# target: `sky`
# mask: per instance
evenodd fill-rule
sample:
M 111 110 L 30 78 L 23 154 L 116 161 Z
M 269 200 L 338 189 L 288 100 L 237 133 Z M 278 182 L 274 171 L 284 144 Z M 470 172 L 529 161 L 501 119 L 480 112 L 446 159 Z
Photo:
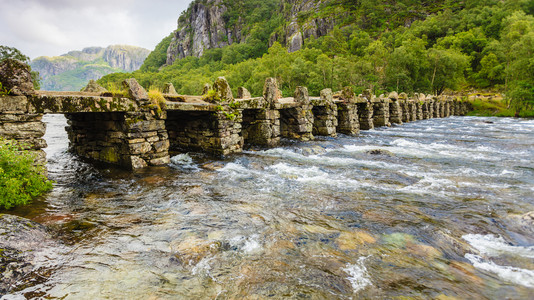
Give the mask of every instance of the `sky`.
M 18 0 L 0 0 L 0 45 L 15 47 L 32 59 L 41 56 L 58 56 L 73 50 L 81 50 L 86 47 L 97 46 L 103 47 L 119 44 L 138 46 L 153 50 L 158 43 L 172 32 L 177 29 L 177 21 L 182 11 L 184 11 L 192 0 Z

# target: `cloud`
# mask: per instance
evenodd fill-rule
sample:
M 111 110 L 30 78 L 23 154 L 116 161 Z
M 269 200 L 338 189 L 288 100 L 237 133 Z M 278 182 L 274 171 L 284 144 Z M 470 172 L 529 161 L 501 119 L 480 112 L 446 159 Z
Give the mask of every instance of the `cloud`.
M 57 56 L 72 50 L 79 50 L 91 46 L 99 46 L 103 47 L 114 44 L 125 44 L 144 47 L 151 50 L 166 36 L 176 29 L 176 22 L 181 12 L 187 8 L 190 0 L 176 0 L 172 1 L 158 0 L 93 0 L 89 1 L 57 0 L 0 0 L 0 44 L 15 47 L 32 58 L 39 56 Z

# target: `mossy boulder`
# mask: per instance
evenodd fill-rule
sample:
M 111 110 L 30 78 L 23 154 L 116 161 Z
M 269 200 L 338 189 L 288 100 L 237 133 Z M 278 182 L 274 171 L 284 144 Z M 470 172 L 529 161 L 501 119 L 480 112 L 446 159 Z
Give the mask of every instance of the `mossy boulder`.
M 222 102 L 233 101 L 234 97 L 232 91 L 228 82 L 225 77 L 220 77 L 216 79 L 214 83 L 213 88 L 217 94 L 217 96 Z
M 35 94 L 35 91 L 31 74 L 30 67 L 19 60 L 13 59 L 8 58 L 0 62 L 0 82 L 2 86 L 3 91 L 0 92 L 6 92 L 11 95 L 16 95 L 18 96 Z

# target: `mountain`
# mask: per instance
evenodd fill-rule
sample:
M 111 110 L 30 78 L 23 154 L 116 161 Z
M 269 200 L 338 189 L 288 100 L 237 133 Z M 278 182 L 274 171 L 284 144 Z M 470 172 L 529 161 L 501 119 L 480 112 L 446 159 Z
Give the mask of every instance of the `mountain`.
M 39 57 L 31 61 L 30 65 L 34 71 L 38 71 L 42 79 L 41 84 L 41 89 L 55 91 L 77 91 L 86 85 L 88 81 L 92 79 L 96 80 L 107 74 L 119 72 L 131 72 L 139 69 L 150 52 L 149 50 L 139 47 L 123 45 L 113 45 L 105 48 L 99 47 L 89 47 L 79 51 L 71 51 L 64 55 L 53 57 Z
M 188 56 L 201 57 L 206 50 L 220 48 L 239 43 L 251 44 L 261 43 L 265 46 L 253 56 L 259 57 L 275 42 L 279 42 L 291 52 L 301 50 L 309 38 L 317 39 L 330 33 L 336 26 L 341 27 L 353 26 L 357 30 L 366 31 L 370 33 L 394 29 L 399 26 L 409 27 L 415 20 L 423 20 L 431 14 L 460 4 L 448 4 L 448 0 L 424 1 L 389 1 L 367 0 L 358 1 L 350 0 L 194 0 L 186 11 L 179 17 L 177 30 L 172 33 L 171 40 L 165 40 L 167 48 L 165 65 L 171 65 L 178 59 L 182 59 Z
M 292 95 L 297 86 L 306 86 L 312 95 L 318 95 L 323 88 L 332 88 L 335 92 L 351 86 L 357 94 L 369 88 L 378 95 L 396 91 L 440 94 L 444 92 L 489 89 L 507 94 L 506 106 L 531 112 L 533 104 L 534 82 L 534 64 L 532 60 L 534 45 L 534 0 L 465 0 L 459 1 L 441 0 L 196 0 L 179 16 L 177 29 L 161 41 L 149 55 L 139 70 L 129 73 L 107 75 L 99 80 L 100 85 L 115 84 L 128 77 L 135 77 L 142 86 L 162 88 L 171 81 L 179 94 L 201 94 L 205 82 L 213 82 L 218 76 L 225 76 L 235 93 L 238 87 L 245 87 L 255 96 L 262 95 L 265 78 L 275 76 L 283 95 Z

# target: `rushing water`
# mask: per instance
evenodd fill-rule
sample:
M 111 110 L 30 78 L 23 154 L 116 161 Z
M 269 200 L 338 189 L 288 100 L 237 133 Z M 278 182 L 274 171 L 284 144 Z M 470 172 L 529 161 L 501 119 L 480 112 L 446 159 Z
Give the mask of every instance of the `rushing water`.
M 534 295 L 534 223 L 523 215 L 534 210 L 534 120 L 465 117 L 425 120 L 394 127 L 362 132 L 359 137 L 320 138 L 313 142 L 284 141 L 284 146 L 274 149 L 252 150 L 220 160 L 193 153 L 174 156 L 171 167 L 153 168 L 133 173 L 90 165 L 66 152 L 68 141 L 64 131 L 65 119 L 61 116 L 46 116 L 50 177 L 58 183 L 49 196 L 15 212 L 48 225 L 59 232 L 57 244 L 44 247 L 36 263 L 39 280 L 5 298 L 32 297 L 78 299 L 113 298 L 125 299 L 196 298 L 222 299 L 231 298 L 308 298 L 312 299 L 393 298 L 400 296 L 431 298 L 450 296 L 459 298 L 526 299 Z

